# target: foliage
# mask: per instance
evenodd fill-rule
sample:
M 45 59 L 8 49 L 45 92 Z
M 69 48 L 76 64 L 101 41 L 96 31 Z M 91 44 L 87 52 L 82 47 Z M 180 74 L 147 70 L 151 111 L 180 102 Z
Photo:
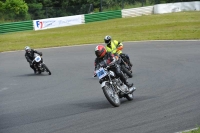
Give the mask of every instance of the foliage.
M 28 5 L 22 0 L 6 0 L 3 4 L 3 2 L 0 3 L 1 7 L 0 9 L 3 14 L 7 14 L 5 16 L 1 16 L 4 17 L 5 20 L 18 19 L 23 20 L 27 19 L 28 15 L 27 12 L 28 14 Z
M 152 5 L 162 3 L 183 2 L 190 1 L 192 0 L 24 0 L 26 1 L 20 0 L 1 0 L 0 3 L 0 21 L 5 21 L 9 20 L 12 21 L 33 20 L 49 18 L 55 17 L 72 16 L 72 15 L 87 14 L 93 12 L 105 11 L 118 10 L 129 8 L 133 8 Z

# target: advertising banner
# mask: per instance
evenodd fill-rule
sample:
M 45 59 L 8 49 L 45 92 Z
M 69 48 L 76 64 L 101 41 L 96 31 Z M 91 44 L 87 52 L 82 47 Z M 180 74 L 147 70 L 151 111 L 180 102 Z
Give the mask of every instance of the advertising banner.
M 38 20 L 33 20 L 34 28 L 34 30 L 40 30 L 52 28 L 56 28 L 60 27 L 69 26 L 75 25 L 82 24 L 82 15 L 78 15 L 74 16 L 61 17 L 55 18 L 44 19 Z

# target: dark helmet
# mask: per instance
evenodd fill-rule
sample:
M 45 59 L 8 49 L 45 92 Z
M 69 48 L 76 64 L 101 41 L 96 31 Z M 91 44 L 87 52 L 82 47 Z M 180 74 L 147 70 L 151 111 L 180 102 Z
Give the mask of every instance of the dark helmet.
M 26 52 L 30 53 L 31 52 L 31 48 L 28 46 L 26 46 L 25 49 Z
M 110 44 L 111 40 L 111 36 L 107 35 L 108 36 L 105 36 L 104 40 L 105 44 Z
M 97 57 L 97 58 L 101 58 L 105 56 L 106 52 L 106 50 L 104 46 L 102 45 L 98 45 L 98 47 L 97 45 L 95 49 L 95 53 Z

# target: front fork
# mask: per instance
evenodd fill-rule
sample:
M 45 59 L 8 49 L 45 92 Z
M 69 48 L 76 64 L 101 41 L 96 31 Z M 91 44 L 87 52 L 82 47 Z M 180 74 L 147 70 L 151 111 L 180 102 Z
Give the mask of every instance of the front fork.
M 105 87 L 107 83 L 108 84 L 111 86 L 113 92 L 112 97 L 114 97 L 114 95 L 119 95 L 120 90 L 118 89 L 116 89 L 115 85 L 114 87 L 112 80 L 111 82 L 107 81 L 103 81 L 101 85 L 101 88 Z

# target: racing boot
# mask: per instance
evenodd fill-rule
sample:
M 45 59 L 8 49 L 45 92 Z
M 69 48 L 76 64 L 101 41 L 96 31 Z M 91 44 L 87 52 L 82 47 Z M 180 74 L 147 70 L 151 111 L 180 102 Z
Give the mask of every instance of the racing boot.
M 125 84 L 126 84 L 128 88 L 128 92 L 129 94 L 133 93 L 136 89 L 136 88 L 132 86 L 135 84 L 126 82 Z

